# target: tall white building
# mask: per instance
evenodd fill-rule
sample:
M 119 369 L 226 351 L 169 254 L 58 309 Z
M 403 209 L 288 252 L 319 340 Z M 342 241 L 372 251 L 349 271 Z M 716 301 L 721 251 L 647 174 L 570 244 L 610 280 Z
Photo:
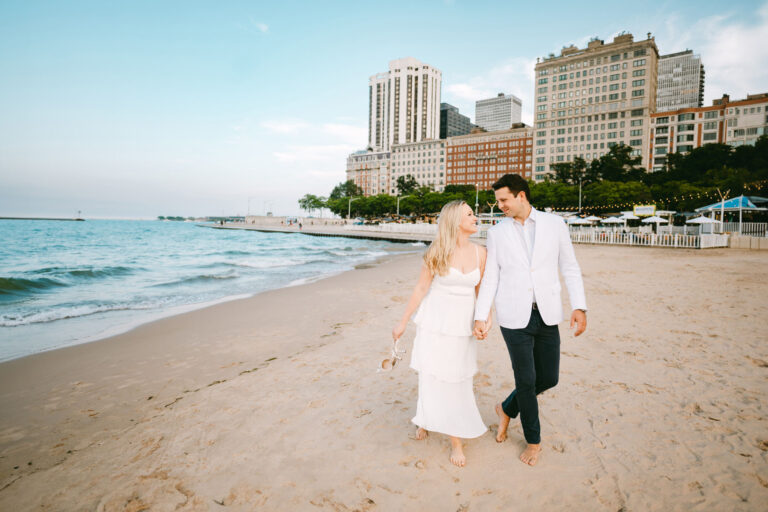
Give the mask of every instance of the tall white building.
M 409 57 L 390 61 L 389 71 L 371 76 L 369 80 L 369 141 L 368 146 L 373 152 L 390 151 L 393 144 L 403 144 L 440 138 L 441 71 L 414 58 Z
M 434 191 L 443 192 L 446 183 L 445 140 L 434 140 L 398 145 L 394 145 L 391 154 L 391 169 L 390 192 L 393 196 L 397 194 L 396 184 L 399 177 L 412 176 L 420 186 L 430 186 Z
M 694 55 L 691 49 L 681 52 L 660 56 L 658 62 L 658 81 L 656 107 L 657 112 L 673 111 L 681 109 L 701 107 L 703 103 L 705 74 L 700 55 Z
M 481 127 L 487 131 L 494 131 L 509 130 L 515 124 L 521 122 L 522 101 L 514 95 L 506 95 L 500 92 L 497 97 L 476 101 L 475 118 L 475 124 Z
M 597 38 L 589 42 L 586 48 L 580 49 L 572 45 L 563 49 L 558 57 L 553 54 L 537 62 L 535 69 L 536 76 L 535 127 L 534 141 L 535 155 L 534 178 L 541 181 L 550 173 L 552 163 L 571 162 L 578 156 L 588 162 L 605 154 L 614 146 L 620 143 L 632 147 L 632 155 L 643 157 L 643 165 L 648 165 L 648 153 L 642 149 L 650 146 L 648 120 L 656 108 L 656 95 L 658 50 L 650 32 L 646 40 L 634 41 L 633 34 L 619 34 L 609 44 Z

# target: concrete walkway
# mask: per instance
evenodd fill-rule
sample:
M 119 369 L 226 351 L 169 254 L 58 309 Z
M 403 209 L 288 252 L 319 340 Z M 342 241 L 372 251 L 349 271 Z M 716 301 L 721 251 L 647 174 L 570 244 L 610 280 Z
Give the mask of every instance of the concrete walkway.
M 351 229 L 345 229 L 339 225 L 334 226 L 324 225 L 325 226 L 305 225 L 300 231 L 298 227 L 288 226 L 268 226 L 248 224 L 235 224 L 231 223 L 223 225 L 199 224 L 199 226 L 217 229 L 241 230 L 265 232 L 280 233 L 298 233 L 313 236 L 321 236 L 340 237 L 375 240 L 380 240 L 403 243 L 422 242 L 427 244 L 431 243 L 434 237 L 429 234 L 414 234 L 362 231 L 358 231 Z

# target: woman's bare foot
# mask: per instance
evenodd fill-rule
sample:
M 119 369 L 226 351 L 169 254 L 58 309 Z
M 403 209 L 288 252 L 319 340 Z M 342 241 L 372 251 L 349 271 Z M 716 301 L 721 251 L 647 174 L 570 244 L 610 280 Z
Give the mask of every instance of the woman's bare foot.
M 426 439 L 427 435 L 428 435 L 428 431 L 420 427 L 416 430 L 415 439 L 420 441 Z
M 505 441 L 507 437 L 507 429 L 510 421 L 510 417 L 505 414 L 501 404 L 496 404 L 495 410 L 499 418 L 499 424 L 497 433 L 496 437 L 496 441 L 500 443 Z
M 537 463 L 541 450 L 541 444 L 528 444 L 527 448 L 524 451 L 520 456 L 520 460 L 528 465 L 533 466 Z
M 465 466 L 466 462 L 466 458 L 464 454 L 461 439 L 450 436 L 452 448 L 450 459 L 451 463 L 459 467 Z

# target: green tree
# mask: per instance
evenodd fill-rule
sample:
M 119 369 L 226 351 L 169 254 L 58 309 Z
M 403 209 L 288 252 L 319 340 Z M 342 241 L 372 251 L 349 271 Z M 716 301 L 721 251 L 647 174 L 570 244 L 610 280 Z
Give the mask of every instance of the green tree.
M 408 174 L 409 175 L 398 177 L 396 181 L 396 188 L 398 191 L 398 195 L 407 195 L 411 193 L 416 190 L 420 186 L 416 180 L 412 175 Z
M 337 199 L 347 197 L 361 196 L 363 193 L 362 189 L 356 185 L 353 180 L 347 180 L 347 181 L 340 183 L 336 186 L 334 188 L 329 196 L 329 199 Z
M 311 194 L 307 194 L 298 200 L 299 207 L 303 210 L 307 211 L 310 216 L 313 210 L 320 209 L 326 206 L 326 202 L 324 198 Z

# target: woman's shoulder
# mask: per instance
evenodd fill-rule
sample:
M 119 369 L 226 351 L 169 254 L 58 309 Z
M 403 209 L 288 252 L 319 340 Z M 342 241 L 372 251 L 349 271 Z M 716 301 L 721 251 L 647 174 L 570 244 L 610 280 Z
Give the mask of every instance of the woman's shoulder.
M 478 251 L 481 256 L 484 256 L 487 252 L 487 250 L 485 246 L 475 243 L 471 242 L 475 247 Z

